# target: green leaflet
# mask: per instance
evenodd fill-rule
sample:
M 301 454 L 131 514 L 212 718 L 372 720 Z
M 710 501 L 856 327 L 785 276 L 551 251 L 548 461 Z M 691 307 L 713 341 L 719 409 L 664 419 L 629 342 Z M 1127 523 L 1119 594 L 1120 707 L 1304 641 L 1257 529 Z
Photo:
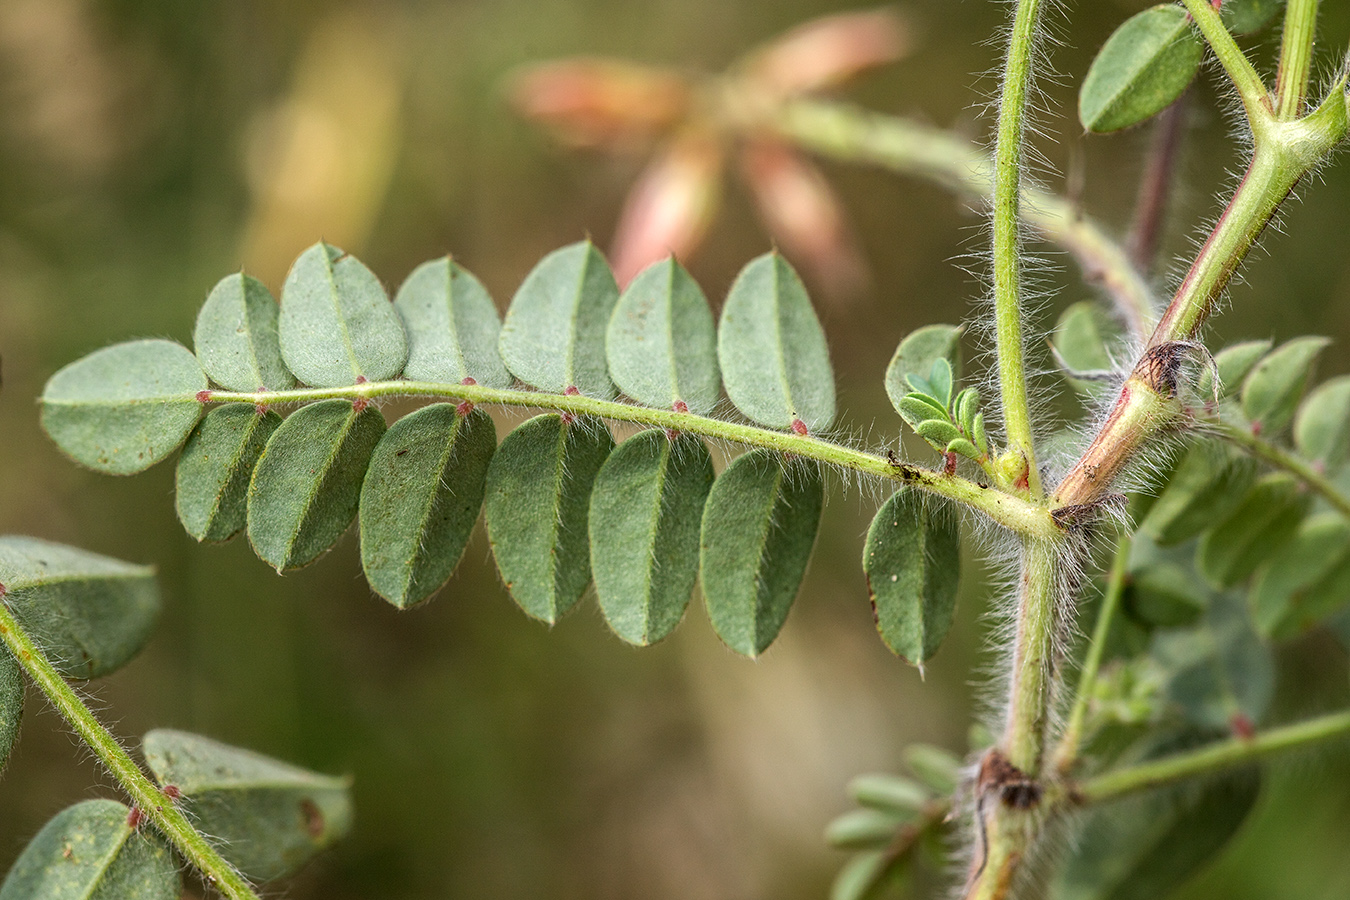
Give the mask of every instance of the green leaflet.
M 408 357 L 408 345 L 401 322 L 379 280 L 364 264 L 337 248 L 321 242 L 304 251 L 294 263 L 283 286 L 279 321 L 280 351 L 287 366 L 302 382 L 315 387 L 332 387 L 392 379 L 401 372 Z
M 139 340 L 106 347 L 60 369 L 47 383 L 42 396 L 42 425 L 61 450 L 82 465 L 110 474 L 131 474 L 145 470 L 169 455 L 183 442 L 201 415 L 202 406 L 196 395 L 209 386 L 206 377 L 192 352 L 169 340 Z
M 701 438 L 689 434 L 669 438 L 663 430 L 652 429 L 628 439 L 606 459 L 595 480 L 590 502 L 589 521 L 591 563 L 599 604 L 614 633 L 630 643 L 645 647 L 667 636 L 681 620 L 697 577 L 701 515 L 715 476 L 711 457 Z
M 961 368 L 959 340 L 962 332 L 962 327 L 942 324 L 935 324 L 922 327 L 910 333 L 899 344 L 888 366 L 885 378 L 885 388 L 894 407 L 904 416 L 901 403 L 912 390 L 908 380 L 911 375 L 927 379 L 938 359 L 947 359 L 955 376 L 959 377 Z
M 1140 123 L 1171 105 L 1193 80 L 1203 56 L 1204 43 L 1190 21 L 1185 9 L 1175 4 L 1161 4 L 1134 15 L 1116 30 L 1097 54 L 1082 84 L 1079 99 L 1079 118 L 1085 129 L 1094 132 L 1112 132 Z
M 934 792 L 940 796 L 949 796 L 956 790 L 962 779 L 962 761 L 943 748 L 925 744 L 912 744 L 905 748 L 904 754 L 905 760 L 914 775 Z
M 776 253 L 767 253 L 750 262 L 739 273 L 724 304 L 718 335 L 718 357 L 729 399 L 749 419 L 770 428 L 792 429 L 799 420 L 810 433 L 825 430 L 832 424 L 836 413 L 834 380 L 825 338 L 802 281 L 788 263 Z
M 128 662 L 147 643 L 158 615 L 160 602 L 153 569 L 26 536 L 0 536 L 0 584 L 4 584 L 6 602 L 25 629 L 31 632 L 59 671 L 67 677 L 86 679 L 104 676 Z
M 1245 456 L 1227 445 L 1200 442 L 1193 445 L 1182 459 L 1141 525 L 1161 546 L 1176 544 L 1193 537 L 1222 519 L 1238 505 L 1255 478 L 1255 468 Z
M 1252 33 L 1268 25 L 1279 12 L 1284 4 L 1284 0 L 1225 0 L 1221 8 L 1222 19 L 1231 31 L 1239 35 Z
M 932 798 L 931 793 L 922 785 L 908 778 L 887 774 L 866 774 L 853 777 L 848 786 L 848 793 L 859 805 L 903 816 L 921 813 Z
M 1294 440 L 1300 454 L 1310 460 L 1321 462 L 1325 471 L 1334 472 L 1350 457 L 1350 376 L 1340 376 L 1328 380 L 1311 391 L 1298 410 L 1294 423 Z
M 3 772 L 18 735 L 25 701 L 25 687 L 20 668 L 13 655 L 4 649 L 0 649 L 0 775 Z
M 501 578 L 517 604 L 530 616 L 552 624 L 577 603 L 591 578 L 588 527 L 589 499 L 597 473 L 615 445 L 604 422 L 590 418 L 565 422 L 560 415 L 548 414 L 529 419 L 504 439 L 488 469 L 485 514 L 489 538 Z
M 1246 819 L 1258 799 L 1260 780 L 1257 771 L 1247 770 L 1212 779 L 1198 780 L 1132 797 L 1092 811 L 1055 891 L 1056 900 L 1158 900 L 1172 896 L 1172 892 L 1219 854 Z
M 348 527 L 357 513 L 362 481 L 374 449 L 387 428 L 381 415 L 375 408 L 358 409 L 349 400 L 335 399 L 310 404 L 292 413 L 272 434 L 254 471 L 248 493 L 247 526 L 249 540 L 258 556 L 279 571 L 305 566 L 331 547 Z
M 700 543 L 700 577 L 710 618 L 718 636 L 732 649 L 752 659 L 764 651 L 779 633 L 797 593 L 813 548 L 823 505 L 823 480 L 815 465 L 789 468 L 789 463 L 770 450 L 752 450 L 737 458 L 714 483 L 704 510 Z
M 211 380 L 227 390 L 246 392 L 289 389 L 295 386 L 295 379 L 282 360 L 278 330 L 279 307 L 265 285 L 252 277 L 237 273 L 221 279 L 209 294 L 197 317 L 193 340 L 197 358 Z
M 1219 399 L 1232 395 L 1256 364 L 1271 348 L 1272 342 L 1268 340 L 1257 340 L 1236 343 L 1228 346 L 1214 355 L 1214 361 L 1220 380 Z M 1210 400 L 1213 394 L 1212 374 L 1207 366 L 1201 372 L 1198 384 L 1198 392 L 1201 400 Z
M 164 729 L 149 732 L 143 738 L 143 753 L 148 767 L 161 785 L 174 784 L 182 793 L 181 803 L 198 829 L 212 840 L 225 858 L 251 878 L 267 881 L 293 871 L 319 851 L 344 836 L 351 827 L 350 779 L 323 775 L 194 734 Z
M 411 380 L 459 384 L 468 379 L 487 387 L 503 389 L 511 387 L 512 379 L 498 351 L 501 322 L 490 295 L 478 279 L 447 256 L 420 265 L 407 278 L 397 292 L 394 305 L 404 324 L 409 342 L 409 353 L 403 376 Z
M 563 393 L 570 387 L 591 398 L 610 399 L 616 393 L 607 373 L 604 342 L 609 318 L 618 298 L 618 289 L 608 264 L 597 248 L 588 240 L 567 246 L 545 256 L 530 272 L 511 301 L 499 339 L 500 354 L 511 373 L 524 382 L 546 392 Z
M 1219 588 L 1231 587 L 1244 580 L 1266 559 L 1278 551 L 1292 537 L 1311 503 L 1311 498 L 1304 492 L 1296 479 L 1284 473 L 1272 473 L 1260 478 L 1235 509 L 1202 537 L 1197 554 L 1198 569 L 1209 582 Z
M 1258 572 L 1249 599 L 1254 623 L 1259 633 L 1268 638 L 1283 639 L 1297 636 L 1350 603 L 1350 525 L 1340 515 L 1328 513 L 1311 517 L 1303 522 L 1292 540 Z
M 884 847 L 895 839 L 896 833 L 908 820 L 913 818 L 913 814 L 900 814 L 868 808 L 852 810 L 837 817 L 828 824 L 825 833 L 826 841 L 832 846 L 844 849 L 864 849 Z
M 225 404 L 210 411 L 188 438 L 178 462 L 176 473 L 176 512 L 186 531 L 198 541 L 225 542 L 244 529 L 247 522 L 247 494 L 252 473 L 265 445 L 282 420 L 274 411 L 260 412 L 251 404 Z
M 1259 724 L 1264 718 L 1274 692 L 1275 668 L 1270 650 L 1253 631 L 1245 607 L 1237 597 L 1216 596 L 1201 620 L 1192 628 L 1160 630 L 1153 635 L 1151 654 L 1167 675 L 1166 695 L 1192 725 L 1210 731 L 1228 734 L 1236 717 L 1244 718 L 1249 724 Z
M 935 654 L 953 621 L 960 566 L 960 533 L 955 519 L 911 489 L 900 489 L 880 508 L 869 529 L 862 557 L 877 629 L 886 645 L 896 654 L 919 668 Z
M 165 842 L 149 829 L 138 830 L 127 826 L 129 808 L 109 798 L 83 801 L 56 814 L 28 844 L 0 887 L 0 900 L 178 900 L 182 889 L 177 862 Z
M 1113 364 L 1108 346 L 1118 341 L 1118 329 L 1097 303 L 1082 301 L 1070 305 L 1061 315 L 1056 325 L 1052 343 L 1056 357 L 1065 377 L 1076 392 L 1093 398 L 1105 391 L 1113 380 L 1110 375 Z
M 690 413 L 706 416 L 714 409 L 720 394 L 715 324 L 704 294 L 696 282 L 672 256 L 647 267 L 633 279 L 621 295 L 607 326 L 606 349 L 609 371 L 619 389 L 646 407 L 671 409 L 683 402 Z
M 1291 339 L 1260 360 L 1243 381 L 1241 399 L 1243 412 L 1249 421 L 1260 427 L 1263 433 L 1270 434 L 1284 428 L 1293 416 L 1308 379 L 1315 358 L 1330 342 L 1328 338 L 1314 336 Z
M 479 409 L 460 417 L 452 403 L 432 404 L 399 420 L 386 432 L 374 451 L 361 489 L 359 518 L 362 564 L 371 588 L 401 610 L 425 601 L 446 583 L 460 560 L 482 506 L 488 467 L 496 449 L 496 430 L 491 417 Z
M 858 854 L 849 859 L 836 876 L 831 886 L 829 900 L 865 900 L 871 893 L 873 888 L 894 863 L 890 853 L 878 850 Z
M 1170 562 L 1156 562 L 1136 570 L 1132 566 L 1124 600 L 1130 613 L 1137 621 L 1152 627 L 1176 627 L 1194 623 L 1207 607 L 1207 593 L 1202 585 L 1198 584 L 1191 568 Z

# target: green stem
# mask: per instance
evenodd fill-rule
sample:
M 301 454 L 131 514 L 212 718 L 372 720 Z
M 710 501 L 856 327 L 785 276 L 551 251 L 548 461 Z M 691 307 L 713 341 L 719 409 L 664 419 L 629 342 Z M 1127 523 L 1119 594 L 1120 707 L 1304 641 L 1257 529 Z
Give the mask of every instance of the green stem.
M 1350 711 L 1344 711 L 1297 724 L 1271 729 L 1250 738 L 1234 738 L 1206 747 L 1102 774 L 1079 785 L 1075 798 L 1086 803 L 1098 803 L 1184 779 L 1218 772 L 1248 763 L 1270 755 L 1339 737 L 1350 736 Z
M 137 765 L 109 731 L 103 726 L 23 629 L 4 600 L 4 591 L 0 588 L 0 637 L 22 667 L 118 783 L 135 805 L 177 849 L 185 859 L 230 900 L 258 900 L 258 896 L 239 872 L 222 857 L 193 826 L 177 804 L 165 796 Z
M 1307 90 L 1311 68 L 1319 0 L 1288 0 L 1276 86 L 1276 117 L 1282 120 L 1293 120 L 1301 114 Z
M 1040 0 L 1017 0 L 1006 62 L 995 144 L 993 213 L 993 277 L 997 358 L 1005 433 L 1011 449 L 1020 454 L 1026 469 L 1026 487 L 1033 497 L 1042 495 L 1029 406 L 1022 323 L 1021 286 L 1021 248 L 1019 220 L 1027 100 L 1036 33 L 1039 24 Z
M 1032 778 L 1040 774 L 1045 735 L 1054 685 L 1056 635 L 1060 624 L 1057 620 L 1058 557 L 1064 549 L 1059 542 L 1023 541 L 1021 571 L 1016 618 L 1009 706 L 1002 748 L 1009 762 Z
M 1225 423 L 1206 423 L 1205 429 L 1242 448 L 1255 457 L 1276 468 L 1281 469 L 1293 475 L 1348 517 L 1350 517 L 1350 499 L 1328 478 L 1299 457 L 1253 434 L 1248 429 Z
M 247 393 L 208 390 L 198 397 L 207 402 L 246 402 L 260 407 L 311 402 L 326 399 L 371 400 L 388 397 L 429 397 L 517 407 L 530 407 L 628 422 L 695 434 L 783 452 L 906 484 L 973 507 L 1009 529 L 1028 536 L 1051 538 L 1063 533 L 1047 509 L 992 487 L 987 488 L 966 479 L 899 462 L 813 437 L 712 419 L 686 413 L 642 407 L 582 396 L 437 383 L 398 380 L 329 388 L 306 388 L 286 391 Z
M 1085 721 L 1111 629 L 1122 600 L 1127 579 L 1128 565 L 1132 544 L 1131 536 L 1123 535 L 1118 543 L 1101 605 L 1080 674 L 1073 706 L 1055 753 L 1054 769 L 1062 775 L 1068 773 L 1077 761 L 1082 740 Z
M 972 143 L 945 131 L 900 118 L 871 112 L 837 102 L 798 99 L 774 108 L 766 125 L 794 145 L 840 161 L 875 165 L 896 173 L 927 180 L 972 200 L 990 201 L 993 195 L 992 163 L 987 155 Z M 1113 301 L 1133 334 L 1142 341 L 1156 324 L 1154 297 L 1147 281 L 1132 264 L 1127 252 L 1098 225 L 1062 197 L 1024 184 L 1019 212 L 1024 222 L 1045 240 L 1062 247 L 1078 261 L 1086 280 L 1100 285 Z
M 1270 116 L 1268 92 L 1261 78 L 1247 57 L 1238 46 L 1222 20 L 1220 14 L 1211 4 L 1210 0 L 1183 0 L 1184 4 L 1213 50 L 1238 92 L 1250 118 L 1260 115 Z

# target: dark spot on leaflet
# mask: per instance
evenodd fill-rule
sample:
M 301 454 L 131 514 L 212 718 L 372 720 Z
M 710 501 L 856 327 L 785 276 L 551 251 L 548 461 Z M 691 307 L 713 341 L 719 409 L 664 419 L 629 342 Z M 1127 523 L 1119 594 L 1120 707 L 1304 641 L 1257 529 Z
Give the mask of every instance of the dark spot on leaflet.
M 397 457 L 401 457 L 405 455 L 409 452 L 409 448 L 398 450 L 395 455 Z
M 317 840 L 323 836 L 326 824 L 322 813 L 316 804 L 309 798 L 305 798 L 300 803 L 300 810 L 305 822 L 306 831 L 312 839 Z

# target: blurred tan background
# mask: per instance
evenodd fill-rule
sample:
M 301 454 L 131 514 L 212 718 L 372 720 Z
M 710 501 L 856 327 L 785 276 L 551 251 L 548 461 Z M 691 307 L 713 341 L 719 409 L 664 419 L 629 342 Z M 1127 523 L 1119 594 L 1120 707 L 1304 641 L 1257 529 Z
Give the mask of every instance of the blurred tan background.
M 191 729 L 324 770 L 356 775 L 356 833 L 286 886 L 292 898 L 821 898 L 843 857 L 825 848 L 820 829 L 845 806 L 844 783 L 860 770 L 897 769 L 906 743 L 927 740 L 964 753 L 989 623 L 985 576 L 971 554 L 956 629 L 922 681 L 875 637 L 858 558 L 875 497 L 836 482 L 807 584 L 778 643 L 756 664 L 735 657 L 714 638 L 697 599 L 674 638 L 643 652 L 612 638 L 590 602 L 551 631 L 525 618 L 499 588 L 481 532 L 452 583 L 430 606 L 400 615 L 369 593 L 351 535 L 315 567 L 279 579 L 242 543 L 197 547 L 174 519 L 171 464 L 127 480 L 88 474 L 62 458 L 39 431 L 34 400 L 51 372 L 89 350 L 136 336 L 166 336 L 188 343 L 196 311 L 216 279 L 243 266 L 277 289 L 294 254 L 321 237 L 359 255 L 393 288 L 417 263 L 449 251 L 483 279 L 501 306 L 542 253 L 588 234 L 606 245 L 640 160 L 567 152 L 515 116 L 504 101 L 503 78 L 517 64 L 583 52 L 717 71 L 757 42 L 844 4 L 795 0 L 501 0 L 279 3 L 262 0 L 0 0 L 0 532 L 26 532 L 160 567 L 166 608 L 158 635 L 142 658 L 90 691 L 107 719 L 128 741 L 155 725 Z M 830 166 L 872 270 L 871 288 L 851 305 L 823 307 L 847 426 L 879 443 L 900 433 L 880 380 L 895 343 L 914 326 L 977 314 L 979 287 L 958 265 L 981 241 L 980 222 L 938 189 L 869 170 Z M 1223 340 L 1321 332 L 1336 337 L 1321 373 L 1350 371 L 1350 165 L 1330 169 L 1266 241 L 1215 330 Z M 1188 897 L 1339 899 L 1350 896 L 1350 766 L 1343 754 L 1282 766 L 1238 840 Z M 995 33 L 1005 5 L 984 0 L 911 0 L 914 52 L 847 92 L 854 101 L 983 136 L 977 106 L 994 87 Z M 1086 208 L 1119 232 L 1126 227 L 1146 131 L 1085 140 L 1073 119 L 1074 86 L 1111 28 L 1144 2 L 1078 3 L 1053 59 L 1063 78 L 1046 86 L 1054 109 L 1039 145 L 1059 172 L 1074 171 Z M 0 788 L 0 868 L 57 809 L 110 789 L 54 715 L 32 696 L 23 739 Z M 1186 251 L 1240 161 L 1209 76 L 1197 90 L 1167 258 Z M 732 185 L 704 250 L 689 266 L 717 305 L 740 264 L 769 247 L 743 190 Z M 1346 692 L 1344 655 L 1316 639 L 1289 650 L 1283 694 L 1314 707 Z M 1066 259 L 1052 253 L 1044 322 L 1087 294 Z M 1323 75 L 1350 38 L 1350 7 L 1324 3 Z

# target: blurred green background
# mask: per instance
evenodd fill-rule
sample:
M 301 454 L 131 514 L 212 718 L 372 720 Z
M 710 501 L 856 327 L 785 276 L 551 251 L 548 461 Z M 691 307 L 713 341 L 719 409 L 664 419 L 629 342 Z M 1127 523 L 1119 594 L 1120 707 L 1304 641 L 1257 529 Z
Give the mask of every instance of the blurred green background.
M 63 459 L 39 431 L 34 400 L 53 371 L 86 352 L 136 335 L 189 340 L 196 311 L 215 280 L 243 265 L 277 290 L 292 256 L 321 237 L 358 254 L 392 287 L 418 263 L 449 251 L 484 280 L 502 305 L 542 253 L 587 234 L 606 244 L 639 160 L 569 153 L 514 116 L 503 101 L 503 76 L 523 62 L 587 52 L 715 71 L 758 42 L 842 4 L 796 0 L 501 0 L 277 3 L 260 0 L 0 0 L 0 532 L 25 532 L 161 567 L 165 605 L 161 628 L 146 654 L 114 677 L 89 687 L 96 706 L 128 741 L 154 726 L 184 728 L 356 779 L 356 832 L 286 886 L 292 898 L 821 898 L 843 856 L 825 848 L 819 832 L 845 806 L 844 783 L 860 770 L 898 770 L 904 745 L 925 740 L 961 752 L 990 656 L 979 649 L 992 621 L 987 574 L 970 553 L 957 628 L 922 680 L 875 638 L 858 556 L 876 492 L 835 482 L 815 560 L 780 641 L 755 664 L 719 645 L 696 601 L 674 638 L 643 652 L 612 638 L 591 602 L 550 631 L 520 614 L 498 585 L 481 532 L 450 585 L 433 604 L 401 615 L 373 596 L 362 579 L 353 535 L 315 567 L 279 578 L 243 544 L 195 546 L 174 519 L 171 464 L 127 480 L 90 474 Z M 896 341 L 916 325 L 981 314 L 979 284 L 960 267 L 983 240 L 979 220 L 938 189 L 878 172 L 830 165 L 872 267 L 872 289 L 851 304 L 824 306 L 846 424 L 876 446 L 900 433 L 880 380 Z M 1350 764 L 1343 750 L 1279 765 L 1255 816 L 1217 864 L 1188 888 L 1190 898 L 1344 898 L 1350 895 Z M 1266 239 L 1214 330 L 1221 340 L 1320 332 L 1338 339 L 1321 364 L 1322 375 L 1350 371 L 1350 166 L 1321 175 Z M 996 33 L 1007 5 L 986 0 L 911 0 L 916 52 L 851 89 L 852 100 L 982 137 L 981 102 L 995 89 Z M 1081 3 L 1055 25 L 1057 70 L 1038 148 L 1080 191 L 1086 208 L 1118 232 L 1126 227 L 1147 130 L 1084 139 L 1073 117 L 1075 86 L 1111 28 L 1144 2 Z M 52 712 L 33 696 L 22 742 L 0 787 L 0 869 L 60 807 L 113 790 Z M 1211 72 L 1197 90 L 1165 258 L 1186 253 L 1242 162 Z M 732 187 L 705 249 L 689 266 L 717 304 L 741 264 L 769 246 L 742 191 Z M 1333 643 L 1313 635 L 1284 654 L 1284 709 L 1323 709 L 1346 698 L 1346 659 Z M 1066 259 L 1053 252 L 1041 325 L 1088 292 Z M 1350 36 L 1350 3 L 1324 3 L 1321 75 L 1329 73 Z

